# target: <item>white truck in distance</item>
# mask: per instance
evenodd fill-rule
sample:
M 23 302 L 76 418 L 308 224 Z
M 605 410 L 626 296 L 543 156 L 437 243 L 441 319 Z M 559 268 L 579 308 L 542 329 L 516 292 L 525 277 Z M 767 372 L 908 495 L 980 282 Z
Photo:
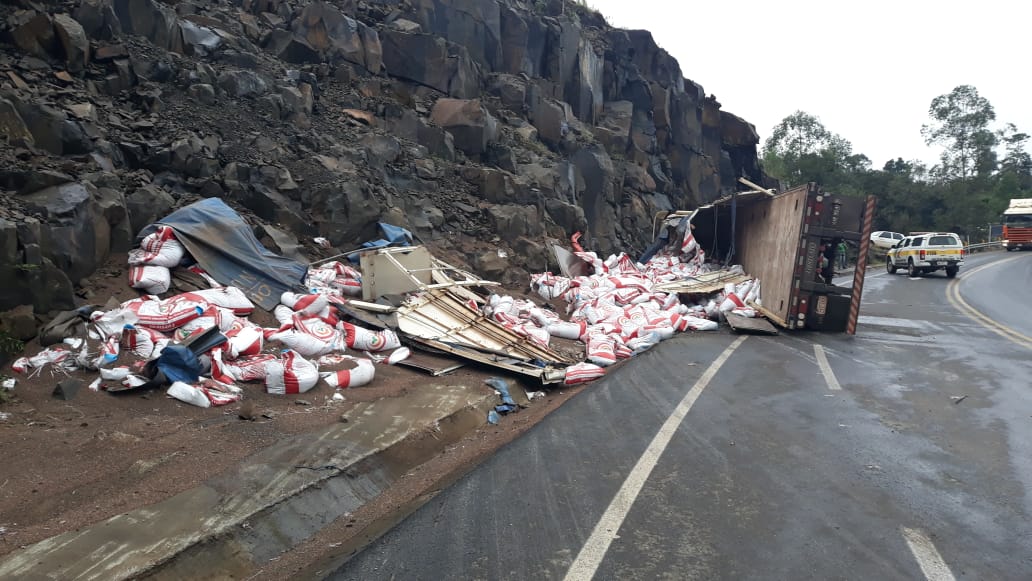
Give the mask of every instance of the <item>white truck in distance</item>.
M 1002 217 L 1003 229 L 1003 246 L 1007 251 L 1032 248 L 1032 197 L 1022 199 L 1011 199 L 1009 208 L 1004 213 Z

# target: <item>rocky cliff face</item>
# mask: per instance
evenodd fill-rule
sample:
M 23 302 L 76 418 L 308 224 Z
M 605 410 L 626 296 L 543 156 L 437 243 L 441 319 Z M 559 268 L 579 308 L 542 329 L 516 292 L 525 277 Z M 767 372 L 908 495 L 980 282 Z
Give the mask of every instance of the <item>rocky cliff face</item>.
M 172 209 L 201 197 L 220 196 L 251 216 L 270 242 L 323 236 L 345 250 L 373 236 L 378 219 L 409 228 L 430 246 L 457 254 L 484 275 L 522 282 L 520 271 L 547 268 L 546 242 L 583 229 L 586 243 L 597 251 L 639 250 L 649 241 L 654 212 L 691 207 L 735 189 L 738 176 L 764 182 L 756 156 L 757 134 L 750 124 L 720 108 L 645 31 L 612 30 L 600 17 L 571 2 L 503 0 L 86 0 L 62 1 L 22 0 L 0 7 L 0 165 L 0 278 L 0 310 L 31 303 L 40 312 L 71 307 L 74 290 L 113 252 L 125 251 L 140 228 Z

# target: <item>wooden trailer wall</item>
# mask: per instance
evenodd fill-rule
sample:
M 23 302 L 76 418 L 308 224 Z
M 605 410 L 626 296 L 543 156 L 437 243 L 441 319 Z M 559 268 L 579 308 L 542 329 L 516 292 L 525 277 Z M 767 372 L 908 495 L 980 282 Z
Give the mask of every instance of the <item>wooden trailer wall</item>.
M 761 297 L 763 306 L 770 316 L 778 317 L 775 322 L 784 326 L 788 321 L 788 315 L 796 288 L 793 279 L 800 247 L 804 213 L 808 187 L 802 186 L 772 197 L 766 197 L 748 205 L 738 211 L 738 226 L 736 230 L 736 250 L 737 260 L 748 273 L 761 281 Z

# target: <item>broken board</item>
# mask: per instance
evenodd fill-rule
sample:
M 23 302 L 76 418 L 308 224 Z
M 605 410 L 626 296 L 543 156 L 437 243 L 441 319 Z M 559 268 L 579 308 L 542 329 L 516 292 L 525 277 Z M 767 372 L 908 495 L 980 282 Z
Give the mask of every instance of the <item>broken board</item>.
M 661 283 L 654 286 L 653 291 L 686 294 L 709 294 L 723 290 L 728 283 L 737 284 L 753 279 L 748 275 L 721 270 L 705 273 L 685 279 Z
M 464 367 L 466 363 L 462 361 L 456 361 L 450 358 L 432 355 L 427 353 L 419 353 L 413 352 L 409 357 L 399 362 L 398 365 L 418 369 L 426 372 L 435 377 L 443 375 Z
M 729 325 L 736 333 L 748 333 L 772 335 L 779 335 L 778 331 L 767 319 L 745 317 L 738 315 L 729 313 L 725 316 Z

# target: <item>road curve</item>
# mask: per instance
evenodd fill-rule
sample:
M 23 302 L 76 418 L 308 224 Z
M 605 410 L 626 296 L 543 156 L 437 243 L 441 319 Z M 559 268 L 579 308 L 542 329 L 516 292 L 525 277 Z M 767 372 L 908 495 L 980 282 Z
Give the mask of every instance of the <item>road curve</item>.
M 994 260 L 981 266 L 970 269 L 957 278 L 955 284 L 961 298 L 971 307 L 993 320 L 1032 340 L 1032 252 L 1016 252 L 994 256 Z

